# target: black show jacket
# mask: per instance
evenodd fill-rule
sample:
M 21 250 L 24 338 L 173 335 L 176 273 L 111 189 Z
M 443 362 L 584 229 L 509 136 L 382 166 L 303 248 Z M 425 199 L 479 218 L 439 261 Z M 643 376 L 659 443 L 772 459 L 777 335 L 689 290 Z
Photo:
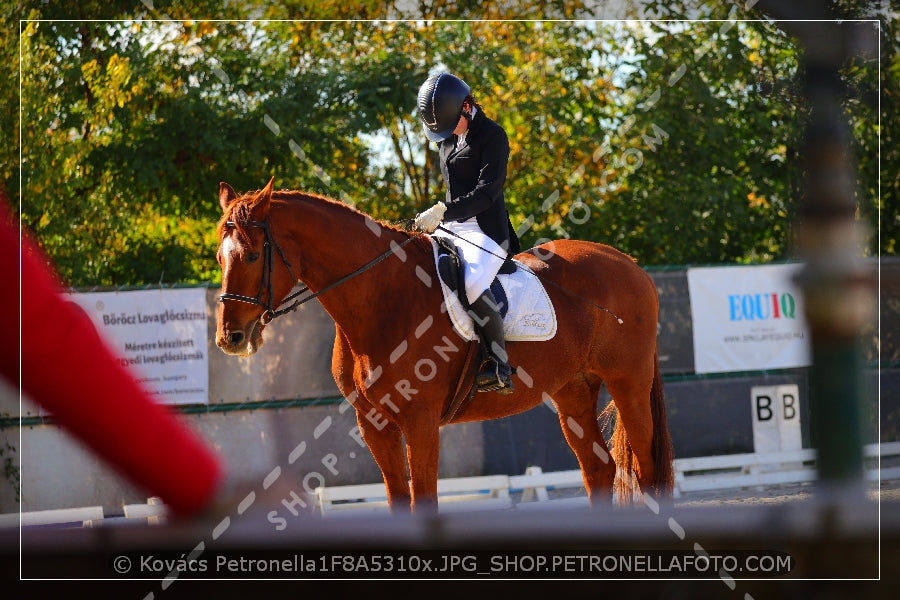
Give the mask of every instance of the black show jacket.
M 470 122 L 464 142 L 460 148 L 456 148 L 458 136 L 452 135 L 439 144 L 440 166 L 447 191 L 445 203 L 448 208 L 444 216 L 445 221 L 464 221 L 474 216 L 482 230 L 510 254 L 520 252 L 519 242 L 511 223 L 506 206 L 503 192 L 509 155 L 509 146 L 507 134 L 501 126 L 484 115 L 483 111 L 478 110 Z

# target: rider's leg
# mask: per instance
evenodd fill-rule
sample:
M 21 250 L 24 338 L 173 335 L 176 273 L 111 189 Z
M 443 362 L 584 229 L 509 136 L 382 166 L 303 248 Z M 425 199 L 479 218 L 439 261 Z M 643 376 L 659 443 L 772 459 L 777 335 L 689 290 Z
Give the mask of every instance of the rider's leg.
M 506 394 L 514 392 L 512 380 L 512 369 L 509 364 L 505 344 L 505 338 L 503 322 L 495 299 L 490 289 L 486 289 L 475 301 L 470 303 L 470 313 L 480 336 L 492 360 L 486 361 L 481 371 L 476 376 L 476 386 L 479 391 L 495 391 Z
M 444 225 L 453 236 L 464 265 L 464 275 L 465 293 L 470 306 L 469 312 L 492 360 L 486 361 L 487 369 L 477 375 L 476 384 L 481 391 L 497 391 L 501 393 L 511 393 L 513 389 L 511 377 L 513 371 L 509 365 L 505 345 L 503 322 L 495 299 L 489 288 L 506 258 L 506 252 L 492 239 L 481 230 L 475 218 L 462 223 L 455 222 Z

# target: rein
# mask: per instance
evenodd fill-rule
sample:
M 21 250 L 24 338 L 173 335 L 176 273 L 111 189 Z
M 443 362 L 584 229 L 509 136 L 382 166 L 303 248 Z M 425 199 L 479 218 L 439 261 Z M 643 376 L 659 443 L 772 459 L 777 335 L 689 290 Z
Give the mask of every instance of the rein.
M 301 305 L 312 300 L 370 269 L 414 240 L 420 233 L 410 237 L 399 244 L 392 244 L 392 247 L 364 265 L 318 291 L 297 300 L 285 308 L 277 309 L 273 304 L 273 268 L 274 262 L 271 248 L 275 248 L 288 270 L 293 282 L 299 281 L 294 274 L 291 266 L 278 242 L 271 234 L 268 219 L 261 221 L 248 221 L 241 224 L 244 226 L 262 229 L 264 233 L 263 268 L 263 275 L 257 295 L 253 297 L 230 293 L 223 293 L 218 296 L 218 300 L 222 302 L 229 300 L 247 303 L 259 306 L 266 309 L 260 317 L 260 322 L 264 325 L 278 317 L 295 310 Z M 304 284 L 300 289 L 284 298 L 279 305 L 291 301 L 308 291 L 309 287 Z M 262 302 L 262 295 L 264 291 L 268 291 L 267 303 Z M 235 221 L 226 221 L 225 226 L 236 227 Z

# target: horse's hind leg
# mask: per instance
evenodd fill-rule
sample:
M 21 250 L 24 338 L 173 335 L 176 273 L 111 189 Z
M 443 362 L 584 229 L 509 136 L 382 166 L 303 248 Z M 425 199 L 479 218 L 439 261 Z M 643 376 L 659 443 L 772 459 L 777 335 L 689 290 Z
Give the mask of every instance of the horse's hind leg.
M 649 491 L 655 476 L 655 466 L 652 453 L 653 431 L 653 420 L 650 403 L 650 396 L 652 381 L 652 371 L 643 374 L 635 371 L 627 377 L 607 378 L 606 385 L 618 412 L 617 417 L 624 427 L 629 446 L 634 455 L 635 461 L 634 469 L 643 491 Z
M 604 440 L 598 418 L 597 404 L 599 391 L 602 381 L 594 375 L 578 374 L 574 379 L 552 396 L 557 409 L 562 431 L 568 444 L 574 452 L 579 463 L 586 489 L 592 506 L 611 504 L 616 467 Z

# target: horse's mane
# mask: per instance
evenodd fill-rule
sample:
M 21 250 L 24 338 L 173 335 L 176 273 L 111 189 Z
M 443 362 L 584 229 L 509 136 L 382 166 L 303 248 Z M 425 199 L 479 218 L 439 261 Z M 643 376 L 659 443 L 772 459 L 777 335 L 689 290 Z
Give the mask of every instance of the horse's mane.
M 370 219 L 382 227 L 395 232 L 408 234 L 411 233 L 387 221 L 374 218 L 353 205 L 318 193 L 295 190 L 281 189 L 283 190 L 273 191 L 272 200 L 308 200 L 317 201 L 333 205 L 363 218 Z
M 281 202 L 310 201 L 328 204 L 374 222 L 384 229 L 407 237 L 414 234 L 387 221 L 375 219 L 352 205 L 321 194 L 299 190 L 282 189 L 273 191 L 271 197 L 273 203 Z M 228 205 L 217 225 L 218 239 L 222 239 L 227 222 L 234 223 L 234 228 L 242 241 L 249 244 L 249 237 L 243 224 L 252 220 L 252 211 L 256 204 L 260 190 L 246 192 L 238 197 Z

